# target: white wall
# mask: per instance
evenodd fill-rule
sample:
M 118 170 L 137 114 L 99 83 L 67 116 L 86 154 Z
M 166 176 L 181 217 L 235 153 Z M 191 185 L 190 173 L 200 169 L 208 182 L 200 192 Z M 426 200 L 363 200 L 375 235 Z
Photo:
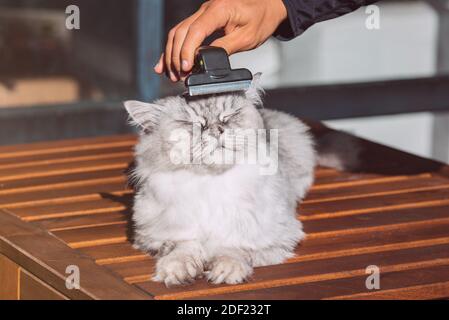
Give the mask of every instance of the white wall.
M 316 24 L 301 36 L 289 42 L 280 42 L 271 40 L 256 50 L 235 55 L 230 59 L 234 67 L 246 67 L 255 72 L 263 71 L 263 86 L 268 87 L 345 83 L 432 76 L 436 71 L 436 54 L 438 23 L 438 17 L 432 7 L 422 1 L 379 3 L 380 11 L 380 30 L 369 30 L 364 26 L 368 16 L 363 8 L 339 18 Z M 429 113 L 418 113 L 366 118 L 326 121 L 327 125 L 403 150 L 426 157 L 431 157 L 439 152 L 432 152 L 433 115 Z

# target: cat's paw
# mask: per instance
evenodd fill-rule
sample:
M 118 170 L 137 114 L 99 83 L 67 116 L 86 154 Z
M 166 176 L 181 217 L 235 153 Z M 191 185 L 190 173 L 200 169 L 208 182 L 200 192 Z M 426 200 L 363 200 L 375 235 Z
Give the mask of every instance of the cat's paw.
M 210 270 L 207 275 L 207 280 L 215 284 L 225 283 L 230 284 L 234 284 L 241 283 L 245 281 L 250 277 L 253 272 L 253 268 L 245 260 L 229 256 L 220 256 L 211 261 L 210 266 L 209 265 Z
M 164 282 L 167 287 L 192 283 L 197 277 L 202 276 L 204 269 L 203 263 L 200 259 L 188 254 L 181 254 L 169 254 L 160 258 L 157 262 L 155 275 L 153 276 L 153 280 L 159 282 Z

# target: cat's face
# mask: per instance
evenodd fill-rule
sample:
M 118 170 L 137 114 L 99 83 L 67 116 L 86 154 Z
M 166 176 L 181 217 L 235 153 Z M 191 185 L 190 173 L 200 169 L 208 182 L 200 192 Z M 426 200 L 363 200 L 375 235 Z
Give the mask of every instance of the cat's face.
M 238 153 L 247 152 L 248 140 L 244 136 L 263 128 L 263 122 L 257 107 L 260 102 L 259 92 L 254 82 L 252 87 L 246 92 L 221 94 L 196 98 L 172 97 L 158 100 L 151 104 L 135 101 L 126 101 L 125 105 L 133 122 L 141 128 L 142 132 L 141 139 L 148 139 L 148 152 L 155 152 L 151 148 L 152 143 L 161 156 L 170 162 L 170 168 L 180 168 L 212 173 L 220 173 L 234 165 Z

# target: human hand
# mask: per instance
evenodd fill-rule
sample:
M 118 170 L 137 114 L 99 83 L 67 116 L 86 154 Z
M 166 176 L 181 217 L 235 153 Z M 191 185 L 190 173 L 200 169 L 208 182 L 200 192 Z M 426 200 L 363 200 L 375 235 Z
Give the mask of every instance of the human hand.
M 217 30 L 222 29 L 225 35 L 211 43 L 211 45 L 224 48 L 229 55 L 237 52 L 249 50 L 258 47 L 268 39 L 287 16 L 287 12 L 282 0 L 211 0 L 206 2 L 191 16 L 182 21 L 169 31 L 165 50 L 154 69 L 156 73 L 161 74 L 165 72 L 173 82 L 185 79 L 193 67 L 195 52 L 207 37 Z

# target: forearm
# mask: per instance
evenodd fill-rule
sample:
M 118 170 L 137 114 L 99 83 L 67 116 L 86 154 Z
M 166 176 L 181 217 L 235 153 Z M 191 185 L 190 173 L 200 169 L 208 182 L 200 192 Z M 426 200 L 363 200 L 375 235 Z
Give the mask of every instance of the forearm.
M 289 40 L 298 36 L 315 23 L 335 18 L 348 13 L 354 11 L 360 7 L 366 5 L 371 4 L 379 0 L 283 0 L 288 13 L 288 18 L 278 29 L 275 34 L 276 37 L 281 40 Z

